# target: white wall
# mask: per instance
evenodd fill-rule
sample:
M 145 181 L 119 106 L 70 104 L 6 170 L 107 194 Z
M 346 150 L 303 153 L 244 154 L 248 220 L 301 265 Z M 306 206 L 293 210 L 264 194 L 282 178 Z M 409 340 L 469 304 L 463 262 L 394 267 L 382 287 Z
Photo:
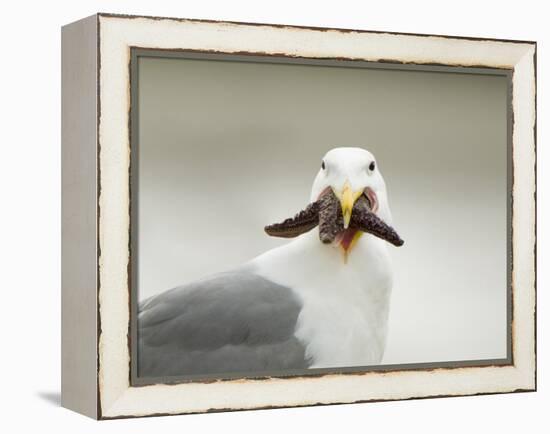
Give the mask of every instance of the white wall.
M 550 321 L 544 313 L 549 309 L 548 274 L 542 261 L 548 256 L 548 233 L 543 222 L 548 220 L 548 171 L 544 171 L 548 158 L 546 125 L 548 117 L 548 59 L 550 55 L 547 16 L 543 2 L 464 1 L 447 3 L 439 1 L 360 2 L 338 1 L 325 6 L 319 3 L 303 4 L 293 1 L 251 2 L 237 1 L 229 2 L 201 0 L 184 2 L 134 0 L 130 1 L 85 1 L 76 2 L 4 2 L 0 30 L 3 42 L 2 66 L 0 70 L 2 121 L 1 136 L 0 185 L 3 202 L 1 218 L 2 264 L 2 312 L 0 319 L 2 346 L 1 368 L 4 375 L 2 387 L 5 408 L 0 427 L 11 426 L 11 431 L 53 429 L 70 432 L 182 432 L 279 432 L 284 431 L 338 432 L 350 431 L 452 433 L 479 432 L 541 432 L 548 427 L 546 408 L 550 398 L 548 377 L 543 369 L 550 363 L 547 344 Z M 538 393 L 326 407 L 118 421 L 97 424 L 59 407 L 60 229 L 60 161 L 59 126 L 60 26 L 98 11 L 205 18 L 411 32 L 538 40 L 538 77 L 539 227 L 538 328 L 539 389 Z

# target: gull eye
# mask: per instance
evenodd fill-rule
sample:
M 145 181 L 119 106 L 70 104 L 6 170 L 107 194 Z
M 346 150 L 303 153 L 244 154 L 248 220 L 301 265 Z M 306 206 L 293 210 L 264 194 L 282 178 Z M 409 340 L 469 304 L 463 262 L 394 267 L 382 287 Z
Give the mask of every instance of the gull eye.
M 324 171 L 326 167 L 324 160 L 323 160 L 321 164 L 321 167 Z
M 369 165 L 369 169 L 371 172 L 374 171 L 376 166 L 374 161 L 372 161 Z

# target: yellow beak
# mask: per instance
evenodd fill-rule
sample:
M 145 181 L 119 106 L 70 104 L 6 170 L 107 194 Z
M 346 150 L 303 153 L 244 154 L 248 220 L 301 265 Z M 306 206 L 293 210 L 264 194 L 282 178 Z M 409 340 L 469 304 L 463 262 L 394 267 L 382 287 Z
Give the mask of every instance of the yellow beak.
M 355 202 L 360 196 L 364 192 L 361 190 L 357 191 L 353 191 L 347 179 L 340 194 L 336 194 L 340 201 L 341 205 L 344 222 L 344 228 L 348 229 L 351 218 L 353 207 Z

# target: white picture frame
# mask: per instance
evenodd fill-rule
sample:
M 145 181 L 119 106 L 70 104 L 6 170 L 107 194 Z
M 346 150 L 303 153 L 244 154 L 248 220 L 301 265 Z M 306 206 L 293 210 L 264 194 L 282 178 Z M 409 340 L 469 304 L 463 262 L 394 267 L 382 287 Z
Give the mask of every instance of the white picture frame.
M 63 189 L 62 296 L 62 406 L 97 419 L 360 402 L 531 391 L 536 390 L 536 344 L 535 335 L 536 299 L 536 43 L 529 41 L 513 41 L 255 24 L 98 14 L 63 27 L 62 37 L 63 71 L 62 119 Z M 308 376 L 234 379 L 185 382 L 173 384 L 133 384 L 131 372 L 132 273 L 131 268 L 131 74 L 132 52 L 134 48 L 201 53 L 210 55 L 273 56 L 310 62 L 335 60 L 365 62 L 387 66 L 406 65 L 421 68 L 491 68 L 504 70 L 510 74 L 513 124 L 510 133 L 512 147 L 511 160 L 511 351 L 509 363 L 409 369 L 392 368 L 347 373 L 331 372 Z

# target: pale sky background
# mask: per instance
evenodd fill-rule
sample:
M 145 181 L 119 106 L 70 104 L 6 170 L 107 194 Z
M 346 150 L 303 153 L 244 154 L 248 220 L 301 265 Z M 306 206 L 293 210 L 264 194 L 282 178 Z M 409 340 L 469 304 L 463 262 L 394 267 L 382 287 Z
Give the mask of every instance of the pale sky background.
M 325 152 L 335 146 L 361 146 L 373 152 L 387 184 L 394 225 L 407 244 L 399 249 L 389 246 L 394 260 L 395 278 L 390 315 L 388 343 L 383 363 L 410 363 L 506 357 L 506 77 L 483 75 L 320 67 L 174 59 L 141 59 L 139 65 L 140 219 L 139 295 L 141 299 L 209 274 L 232 268 L 286 241 L 265 236 L 263 226 L 294 214 L 307 204 L 312 182 Z

